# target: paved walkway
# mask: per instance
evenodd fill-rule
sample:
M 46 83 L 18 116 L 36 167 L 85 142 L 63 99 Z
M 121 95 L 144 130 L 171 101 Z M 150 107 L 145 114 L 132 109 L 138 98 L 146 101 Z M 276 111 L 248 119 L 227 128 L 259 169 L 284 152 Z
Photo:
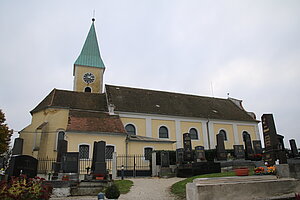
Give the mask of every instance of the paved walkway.
M 120 196 L 118 200 L 138 200 L 142 199 L 149 200 L 172 200 L 176 199 L 175 197 L 171 195 L 170 191 L 170 187 L 175 183 L 181 180 L 183 180 L 183 178 L 179 178 L 175 177 L 176 178 L 142 178 L 128 179 L 133 181 L 134 183 L 129 193 Z M 87 196 L 83 196 L 85 197 L 79 197 L 51 198 L 51 200 L 55 200 L 70 199 L 77 200 L 81 199 L 86 200 L 97 200 L 97 197 Z

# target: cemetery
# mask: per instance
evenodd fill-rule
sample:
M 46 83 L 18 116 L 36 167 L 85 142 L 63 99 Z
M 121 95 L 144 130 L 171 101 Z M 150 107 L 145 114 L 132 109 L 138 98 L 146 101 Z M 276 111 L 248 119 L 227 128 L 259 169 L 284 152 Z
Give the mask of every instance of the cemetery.
M 43 181 L 43 185 L 48 185 L 52 190 L 52 196 L 79 196 L 92 195 L 96 196 L 105 192 L 106 188 L 114 185 L 114 180 L 128 177 L 149 176 L 165 178 L 174 177 L 191 177 L 199 175 L 226 172 L 235 172 L 236 176 L 231 177 L 195 179 L 186 185 L 186 199 L 245 199 L 245 195 L 254 198 L 269 198 L 274 196 L 289 195 L 300 192 L 300 159 L 295 139 L 289 140 L 291 150 L 287 150 L 284 146 L 284 136 L 277 134 L 272 114 L 263 114 L 262 120 L 264 143 L 264 149 L 260 140 L 251 141 L 250 135 L 244 134 L 243 137 L 244 145 L 234 145 L 232 150 L 225 149 L 224 140 L 224 135 L 218 134 L 216 137 L 217 144 L 215 149 L 206 150 L 203 146 L 192 146 L 190 134 L 188 133 L 183 134 L 183 148 L 176 149 L 176 151 L 151 151 L 147 157 L 136 155 L 118 155 L 114 152 L 111 159 L 107 159 L 106 152 L 106 141 L 95 141 L 94 144 L 92 160 L 86 163 L 84 174 L 82 171 L 79 156 L 79 152 L 67 152 L 68 141 L 64 140 L 59 140 L 56 160 L 51 162 L 44 174 L 38 173 L 40 168 L 46 169 L 45 165 L 41 165 L 39 160 L 27 155 L 22 155 L 21 148 L 22 142 L 20 139 L 16 140 L 12 155 L 9 160 L 9 164 L 2 178 L 7 180 L 14 179 L 13 177 L 21 177 L 33 178 L 37 176 L 44 177 Z M 0 161 L 1 168 L 4 168 L 4 160 L 2 157 Z M 250 174 L 254 174 L 254 176 L 247 176 Z M 238 195 L 235 191 L 239 191 Z

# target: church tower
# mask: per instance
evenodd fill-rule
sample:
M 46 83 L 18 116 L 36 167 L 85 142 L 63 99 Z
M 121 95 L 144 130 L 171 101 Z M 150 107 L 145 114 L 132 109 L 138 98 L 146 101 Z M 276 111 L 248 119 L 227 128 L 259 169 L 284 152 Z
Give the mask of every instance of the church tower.
M 95 19 L 93 17 L 91 27 L 88 34 L 81 52 L 74 64 L 73 74 L 74 78 L 74 82 L 73 89 L 74 91 L 83 92 L 102 93 L 103 87 L 103 75 L 105 70 L 105 66 L 101 58 L 94 24 Z

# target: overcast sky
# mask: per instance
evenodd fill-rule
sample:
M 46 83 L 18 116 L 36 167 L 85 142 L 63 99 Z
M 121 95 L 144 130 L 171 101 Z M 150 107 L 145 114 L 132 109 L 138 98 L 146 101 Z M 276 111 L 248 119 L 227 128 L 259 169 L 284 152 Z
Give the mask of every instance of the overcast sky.
M 285 144 L 288 144 L 288 140 L 294 138 L 300 147 L 299 115 L 300 111 L 299 101 L 300 93 L 300 0 L 269 0 L 238 0 L 234 1 L 224 0 L 217 1 L 187 0 L 128 0 L 66 1 L 0 0 L 0 107 L 5 113 L 9 127 L 17 131 L 30 124 L 31 116 L 29 112 L 54 88 L 72 90 L 73 84 L 72 66 L 80 52 L 90 27 L 94 9 L 96 19 L 95 24 L 102 58 L 106 66 L 103 83 L 118 85 L 216 97 L 227 98 L 227 92 L 232 98 L 242 99 L 246 110 L 255 112 L 258 120 L 265 113 L 273 113 L 278 133 L 285 136 Z

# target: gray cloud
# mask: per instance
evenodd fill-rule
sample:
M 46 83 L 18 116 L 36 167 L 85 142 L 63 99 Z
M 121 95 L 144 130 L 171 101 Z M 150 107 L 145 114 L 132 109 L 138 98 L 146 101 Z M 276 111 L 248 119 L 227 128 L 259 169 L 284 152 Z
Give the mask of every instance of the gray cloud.
M 300 145 L 300 138 L 297 134 L 298 114 L 300 110 L 297 101 L 300 95 L 299 75 L 300 71 L 300 30 L 299 1 L 207 1 L 176 1 L 172 0 L 157 1 L 91 1 L 87 2 L 73 1 L 42 1 L 0 1 L 0 65 L 1 69 L 0 90 L 0 104 L 5 113 L 10 127 L 19 130 L 29 124 L 31 119 L 29 112 L 54 88 L 71 89 L 73 81 L 72 70 L 73 64 L 80 52 L 91 23 L 92 11 L 96 9 L 96 27 L 102 56 L 107 68 L 105 74 L 105 83 L 202 95 L 212 95 L 211 85 L 213 85 L 214 96 L 226 98 L 228 91 L 232 97 L 243 99 L 245 108 L 256 113 L 259 119 L 263 113 L 274 113 L 278 131 L 286 136 L 286 141 L 294 137 Z

